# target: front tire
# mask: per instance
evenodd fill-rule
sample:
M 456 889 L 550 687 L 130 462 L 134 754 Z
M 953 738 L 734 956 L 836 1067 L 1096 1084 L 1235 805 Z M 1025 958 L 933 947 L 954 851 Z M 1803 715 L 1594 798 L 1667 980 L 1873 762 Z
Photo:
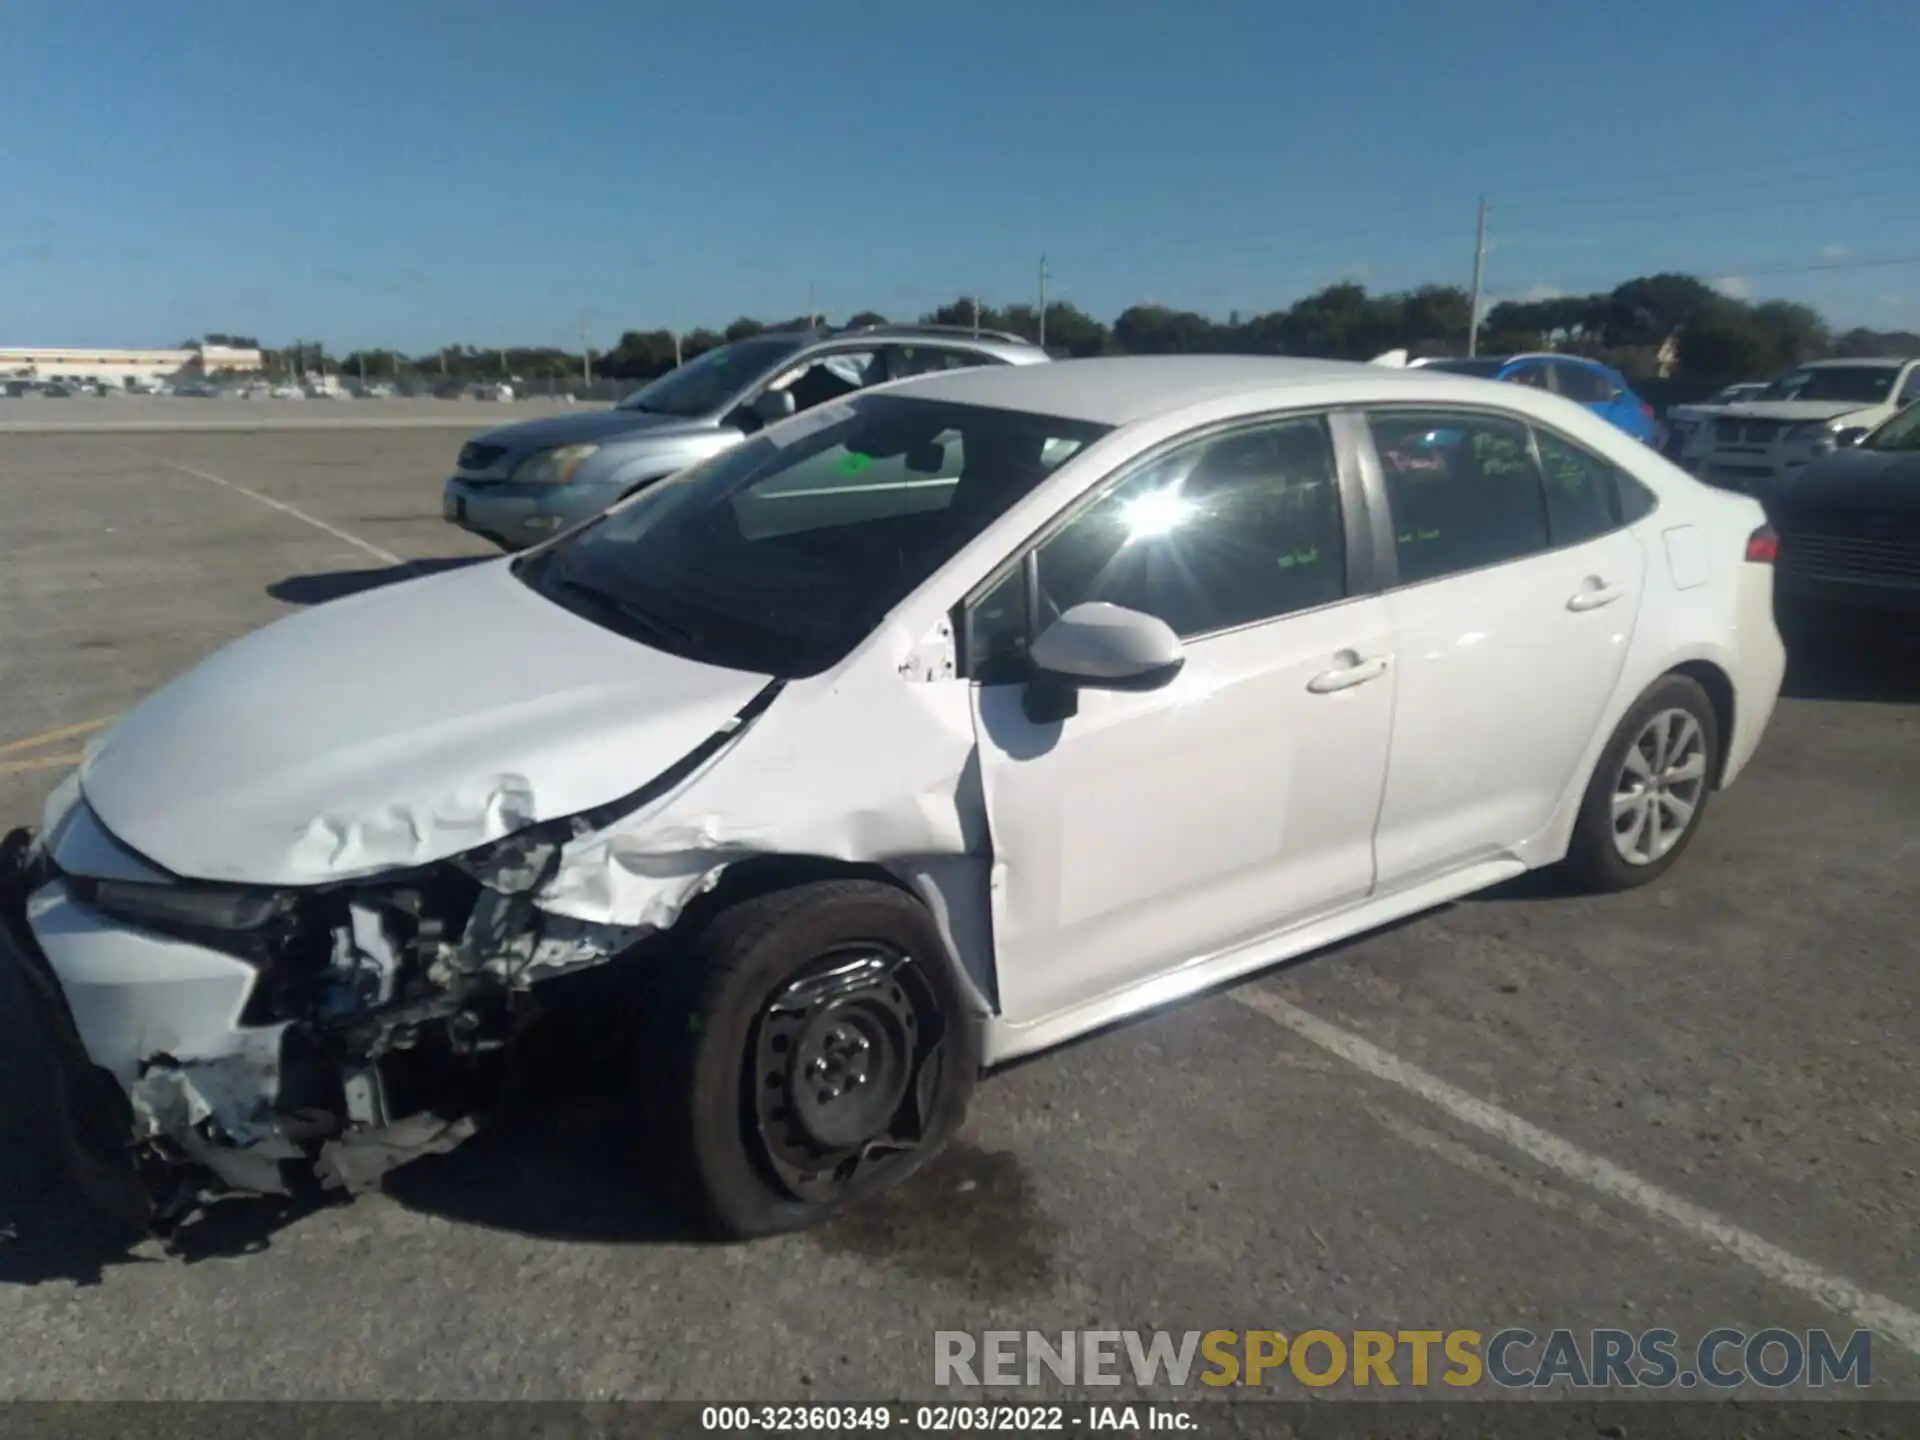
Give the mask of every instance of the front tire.
M 652 1117 L 660 1181 L 692 1222 L 717 1238 L 741 1239 L 804 1228 L 907 1178 L 934 1156 L 960 1127 L 980 1066 L 980 1023 L 967 1004 L 932 918 L 915 898 L 884 882 L 843 880 L 808 884 L 748 899 L 708 920 L 651 1004 L 633 1068 L 635 1106 Z
M 1718 771 L 1721 741 L 1717 715 L 1704 689 L 1690 677 L 1669 674 L 1654 684 L 1625 715 L 1600 756 L 1576 821 L 1565 868 L 1582 888 L 1605 892 L 1622 891 L 1652 882 L 1671 868 L 1699 830 Z

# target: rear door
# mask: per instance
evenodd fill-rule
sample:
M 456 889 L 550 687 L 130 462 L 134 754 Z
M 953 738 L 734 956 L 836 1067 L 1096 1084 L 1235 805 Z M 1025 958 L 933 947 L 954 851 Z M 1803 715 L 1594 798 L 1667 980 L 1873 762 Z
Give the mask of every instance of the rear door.
M 1507 856 L 1546 826 L 1580 766 L 1617 684 L 1640 603 L 1645 567 L 1641 545 L 1627 529 L 1612 466 L 1555 434 L 1501 413 L 1453 408 L 1390 409 L 1372 411 L 1368 427 L 1379 458 L 1394 535 L 1394 579 L 1386 597 L 1399 659 L 1392 746 L 1375 850 L 1381 892 L 1475 862 Z

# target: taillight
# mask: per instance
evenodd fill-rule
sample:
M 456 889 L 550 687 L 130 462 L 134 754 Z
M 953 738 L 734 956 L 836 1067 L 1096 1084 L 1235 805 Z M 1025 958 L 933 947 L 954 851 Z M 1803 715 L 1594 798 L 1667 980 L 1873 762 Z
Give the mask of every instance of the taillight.
M 1750 534 L 1746 549 L 1746 562 L 1760 564 L 1772 564 L 1777 560 L 1780 544 L 1778 535 L 1770 526 L 1762 525 Z
M 1640 407 L 1644 417 L 1650 421 L 1655 420 L 1655 409 L 1649 404 L 1643 401 Z

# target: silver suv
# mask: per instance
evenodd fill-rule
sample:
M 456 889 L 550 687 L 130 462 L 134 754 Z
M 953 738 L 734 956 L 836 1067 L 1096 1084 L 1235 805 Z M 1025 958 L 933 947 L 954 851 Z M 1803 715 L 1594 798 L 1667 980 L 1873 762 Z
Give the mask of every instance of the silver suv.
M 1046 362 L 1045 350 L 1013 334 L 938 326 L 876 326 L 853 329 L 766 333 L 715 348 L 652 382 L 608 410 L 583 411 L 506 426 L 476 436 L 461 449 L 455 474 L 444 485 L 444 518 L 511 551 L 524 548 L 599 512 L 649 484 L 730 448 L 769 423 L 867 387 L 895 380 L 981 365 Z

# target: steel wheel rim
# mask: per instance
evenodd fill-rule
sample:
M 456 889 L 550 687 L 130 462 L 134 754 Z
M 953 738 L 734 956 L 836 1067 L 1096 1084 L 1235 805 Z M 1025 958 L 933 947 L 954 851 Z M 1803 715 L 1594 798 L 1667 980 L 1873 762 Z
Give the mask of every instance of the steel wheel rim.
M 1704 794 L 1707 778 L 1706 734 L 1690 711 L 1674 707 L 1657 713 L 1645 724 L 1628 747 L 1617 774 L 1611 800 L 1611 830 L 1616 851 L 1629 865 L 1652 865 L 1668 855 L 1692 827 Z
M 795 1198 L 821 1204 L 834 1202 L 876 1164 L 919 1145 L 939 1082 L 942 1027 L 934 994 L 913 959 L 892 946 L 871 942 L 850 946 L 819 957 L 780 985 L 761 1008 L 746 1058 L 747 1102 L 742 1121 L 759 1160 L 782 1189 Z

